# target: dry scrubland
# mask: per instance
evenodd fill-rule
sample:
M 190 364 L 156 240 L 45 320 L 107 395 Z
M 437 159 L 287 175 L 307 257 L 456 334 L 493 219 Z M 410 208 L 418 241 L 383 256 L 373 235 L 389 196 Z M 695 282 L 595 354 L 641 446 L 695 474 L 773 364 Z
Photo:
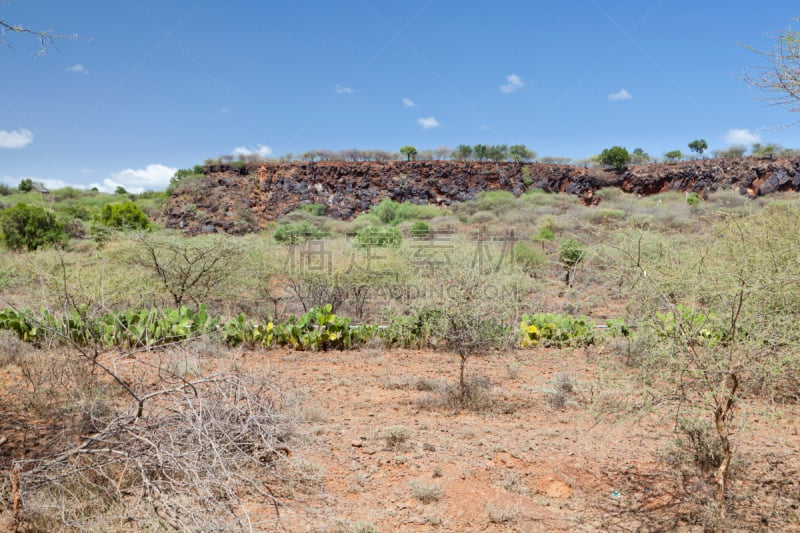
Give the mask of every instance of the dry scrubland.
M 476 201 L 447 207 L 386 205 L 347 223 L 326 218 L 306 208 L 283 220 L 325 234 L 321 239 L 289 244 L 274 241 L 280 225 L 250 236 L 185 238 L 166 232 L 104 234 L 102 240 L 74 240 L 64 249 L 0 254 L 1 307 L 0 360 L 2 375 L 2 524 L 20 531 L 516 531 L 683 530 L 800 531 L 800 233 L 800 202 L 793 196 L 751 200 L 724 190 L 693 206 L 682 193 L 638 198 L 601 189 L 602 204 L 589 208 L 567 195 L 483 193 Z M 404 235 L 398 246 L 363 246 L 366 227 L 376 235 Z

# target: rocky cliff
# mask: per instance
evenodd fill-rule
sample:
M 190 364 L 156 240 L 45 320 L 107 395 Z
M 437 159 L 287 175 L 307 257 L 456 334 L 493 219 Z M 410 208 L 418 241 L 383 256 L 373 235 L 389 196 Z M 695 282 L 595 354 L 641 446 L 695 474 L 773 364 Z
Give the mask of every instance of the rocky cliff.
M 605 187 L 618 187 L 626 192 L 647 195 L 670 190 L 699 192 L 702 196 L 720 188 L 732 188 L 745 195 L 758 196 L 778 191 L 800 190 L 800 158 L 770 160 L 745 158 L 741 159 L 706 160 L 669 164 L 640 165 L 623 172 L 568 166 L 531 163 L 431 161 L 409 162 L 369 162 L 257 163 L 240 166 L 209 166 L 204 178 L 184 180 L 172 194 L 165 214 L 167 227 L 180 229 L 188 234 L 221 231 L 238 234 L 254 231 L 303 205 L 314 204 L 326 205 L 326 215 L 340 219 L 349 219 L 387 198 L 402 202 L 448 204 L 474 199 L 479 191 L 506 190 L 518 195 L 531 188 L 538 188 L 548 192 L 579 195 L 587 205 L 596 205 L 595 190 Z

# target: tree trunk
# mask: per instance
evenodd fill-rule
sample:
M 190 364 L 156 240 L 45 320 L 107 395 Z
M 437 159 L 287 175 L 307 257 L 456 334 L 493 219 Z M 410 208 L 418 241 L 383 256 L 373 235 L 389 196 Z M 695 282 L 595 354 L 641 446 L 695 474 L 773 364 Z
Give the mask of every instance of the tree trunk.
M 459 385 L 460 389 L 460 399 L 463 406 L 466 402 L 467 398 L 467 389 L 465 379 L 465 371 L 467 359 L 467 356 L 463 355 L 460 355 L 461 359 L 460 364 Z
M 715 476 L 717 485 L 716 499 L 717 509 L 717 521 L 715 531 L 721 533 L 725 532 L 725 521 L 727 517 L 727 512 L 725 499 L 727 493 L 729 472 L 732 455 L 732 449 L 729 437 L 730 431 L 730 423 L 735 405 L 735 395 L 738 388 L 738 379 L 736 373 L 731 373 L 728 377 L 728 396 L 717 407 L 715 411 L 715 426 L 722 448 L 723 458 Z

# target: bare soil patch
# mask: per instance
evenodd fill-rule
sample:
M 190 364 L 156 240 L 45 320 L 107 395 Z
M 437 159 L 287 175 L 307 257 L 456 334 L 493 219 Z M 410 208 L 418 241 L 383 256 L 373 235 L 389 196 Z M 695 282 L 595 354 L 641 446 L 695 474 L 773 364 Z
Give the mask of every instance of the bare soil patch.
M 279 525 L 288 531 L 607 531 L 698 530 L 702 505 L 691 501 L 693 489 L 664 457 L 674 438 L 674 429 L 666 419 L 629 412 L 620 418 L 610 412 L 633 401 L 624 375 L 600 376 L 597 348 L 567 351 L 551 350 L 511 351 L 470 359 L 469 374 L 483 378 L 496 405 L 480 412 L 457 411 L 432 402 L 443 384 L 457 382 L 457 356 L 424 351 L 370 350 L 331 353 L 251 352 L 241 354 L 243 367 L 267 368 L 305 419 L 293 444 L 292 459 L 320 476 L 319 488 L 289 499 Z M 744 530 L 800 531 L 798 406 L 786 405 L 749 413 L 745 430 L 735 437 L 742 461 L 735 479 L 732 497 Z M 554 381 L 566 374 L 575 385 L 575 393 L 560 410 L 550 401 Z M 402 442 L 390 443 L 385 435 L 399 426 L 408 429 Z

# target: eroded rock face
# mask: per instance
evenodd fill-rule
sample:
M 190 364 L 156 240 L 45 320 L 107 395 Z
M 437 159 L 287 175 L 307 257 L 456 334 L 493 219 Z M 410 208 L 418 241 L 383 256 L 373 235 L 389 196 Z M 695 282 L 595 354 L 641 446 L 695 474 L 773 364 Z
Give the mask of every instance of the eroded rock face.
M 386 198 L 401 202 L 445 205 L 474 199 L 480 191 L 506 190 L 518 196 L 528 189 L 537 188 L 547 192 L 578 195 L 588 205 L 596 204 L 595 190 L 605 187 L 619 187 L 625 192 L 646 195 L 667 191 L 691 191 L 704 195 L 720 188 L 731 188 L 751 196 L 766 195 L 777 191 L 800 190 L 800 158 L 766 160 L 742 159 L 693 161 L 675 164 L 638 165 L 623 173 L 571 166 L 528 163 L 458 162 L 454 161 L 384 162 L 256 163 L 239 168 L 224 166 L 208 166 L 206 178 L 181 183 L 170 199 L 164 221 L 167 228 L 178 228 L 190 235 L 221 231 L 237 235 L 258 229 L 305 204 L 325 204 L 327 215 L 339 219 L 350 219 Z

